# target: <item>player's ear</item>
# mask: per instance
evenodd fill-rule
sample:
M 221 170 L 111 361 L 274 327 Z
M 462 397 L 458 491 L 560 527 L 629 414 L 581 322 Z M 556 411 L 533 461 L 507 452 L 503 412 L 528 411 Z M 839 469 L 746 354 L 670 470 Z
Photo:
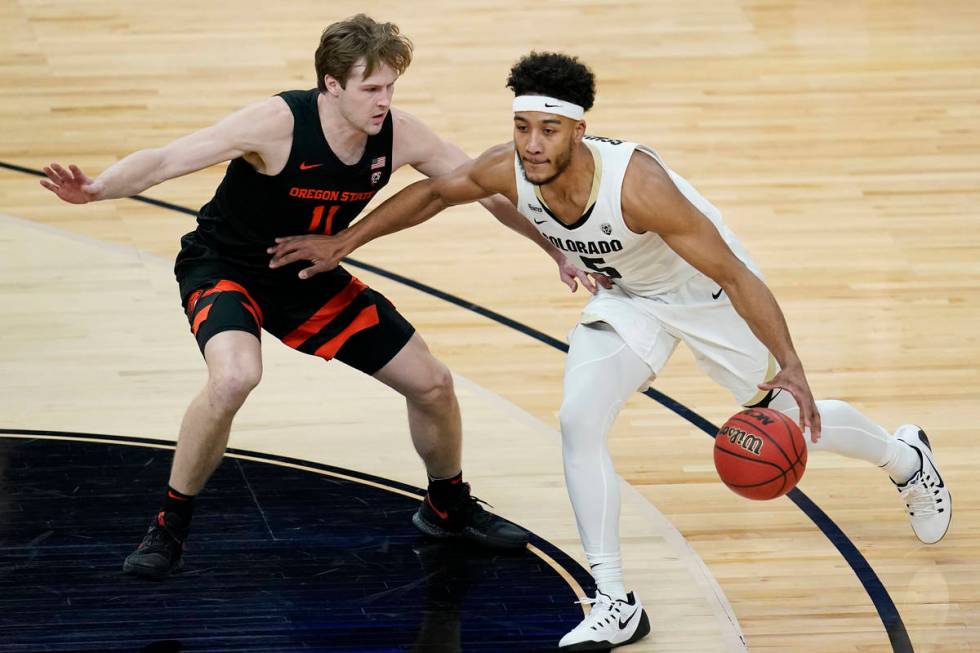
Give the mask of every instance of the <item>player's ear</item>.
M 334 97 L 338 97 L 344 88 L 337 79 L 329 75 L 324 75 L 324 81 L 326 92 Z
M 576 143 L 581 142 L 584 137 L 587 128 L 586 124 L 584 120 L 579 120 L 576 124 L 574 128 L 574 138 Z

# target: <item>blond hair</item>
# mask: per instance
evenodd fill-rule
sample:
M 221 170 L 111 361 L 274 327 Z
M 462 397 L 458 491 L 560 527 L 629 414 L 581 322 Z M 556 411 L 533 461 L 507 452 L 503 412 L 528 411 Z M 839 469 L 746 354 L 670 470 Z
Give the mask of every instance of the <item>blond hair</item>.
M 379 23 L 364 14 L 359 14 L 345 20 L 329 25 L 322 34 L 319 46 L 315 54 L 315 66 L 318 79 L 318 88 L 322 91 L 326 90 L 324 78 L 327 74 L 337 80 L 344 89 L 352 68 L 363 59 L 366 66 L 361 79 L 368 77 L 384 62 L 400 75 L 407 69 L 412 59 L 413 46 L 410 40 L 401 34 L 398 26 L 392 23 Z

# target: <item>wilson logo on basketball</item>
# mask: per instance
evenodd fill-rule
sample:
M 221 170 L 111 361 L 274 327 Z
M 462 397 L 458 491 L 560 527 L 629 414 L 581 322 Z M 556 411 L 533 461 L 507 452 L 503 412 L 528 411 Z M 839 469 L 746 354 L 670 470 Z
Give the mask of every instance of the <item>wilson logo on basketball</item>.
M 714 446 L 714 462 L 720 478 L 730 490 L 744 497 L 755 500 L 767 500 L 782 496 L 794 488 L 804 474 L 807 457 L 807 448 L 797 424 L 780 413 L 769 408 L 753 408 L 743 410 L 731 416 L 718 431 Z
M 763 442 L 761 438 L 755 435 L 747 433 L 744 430 L 725 425 L 720 431 L 720 435 L 727 437 L 732 444 L 736 444 L 747 451 L 756 455 L 760 455 L 763 447 Z

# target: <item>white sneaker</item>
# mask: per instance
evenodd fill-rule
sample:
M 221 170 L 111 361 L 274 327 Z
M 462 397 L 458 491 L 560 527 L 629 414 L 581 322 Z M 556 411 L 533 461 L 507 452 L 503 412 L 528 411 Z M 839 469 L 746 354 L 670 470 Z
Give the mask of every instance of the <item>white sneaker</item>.
M 915 425 L 908 424 L 899 427 L 896 433 L 896 438 L 913 448 L 919 455 L 921 462 L 919 470 L 908 481 L 897 488 L 906 504 L 906 509 L 914 532 L 923 543 L 933 544 L 941 540 L 948 530 L 952 513 L 951 496 L 936 466 L 929 441 L 924 431 Z
M 563 653 L 606 650 L 635 642 L 647 635 L 650 631 L 649 621 L 640 601 L 632 592 L 628 594 L 626 600 L 616 599 L 597 591 L 596 597 L 578 602 L 592 605 L 591 611 L 578 626 L 564 636 L 559 643 L 559 650 Z

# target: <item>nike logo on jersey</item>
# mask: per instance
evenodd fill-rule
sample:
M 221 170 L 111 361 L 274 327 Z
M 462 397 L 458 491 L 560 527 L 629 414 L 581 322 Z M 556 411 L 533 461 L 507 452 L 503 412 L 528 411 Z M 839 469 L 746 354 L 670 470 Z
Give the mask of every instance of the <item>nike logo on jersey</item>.
M 302 161 L 298 168 L 302 171 L 313 169 L 319 167 L 325 164 L 320 163 L 318 164 L 307 164 Z
M 724 290 L 720 288 L 717 293 L 712 293 L 712 298 L 716 300 L 719 298 L 723 291 Z
M 536 221 L 538 220 L 533 220 L 536 225 L 540 225 L 546 223 L 547 221 L 548 220 Z
M 621 619 L 619 621 L 619 628 L 624 629 L 628 625 L 632 618 L 636 615 L 640 608 L 636 608 L 625 620 Z

